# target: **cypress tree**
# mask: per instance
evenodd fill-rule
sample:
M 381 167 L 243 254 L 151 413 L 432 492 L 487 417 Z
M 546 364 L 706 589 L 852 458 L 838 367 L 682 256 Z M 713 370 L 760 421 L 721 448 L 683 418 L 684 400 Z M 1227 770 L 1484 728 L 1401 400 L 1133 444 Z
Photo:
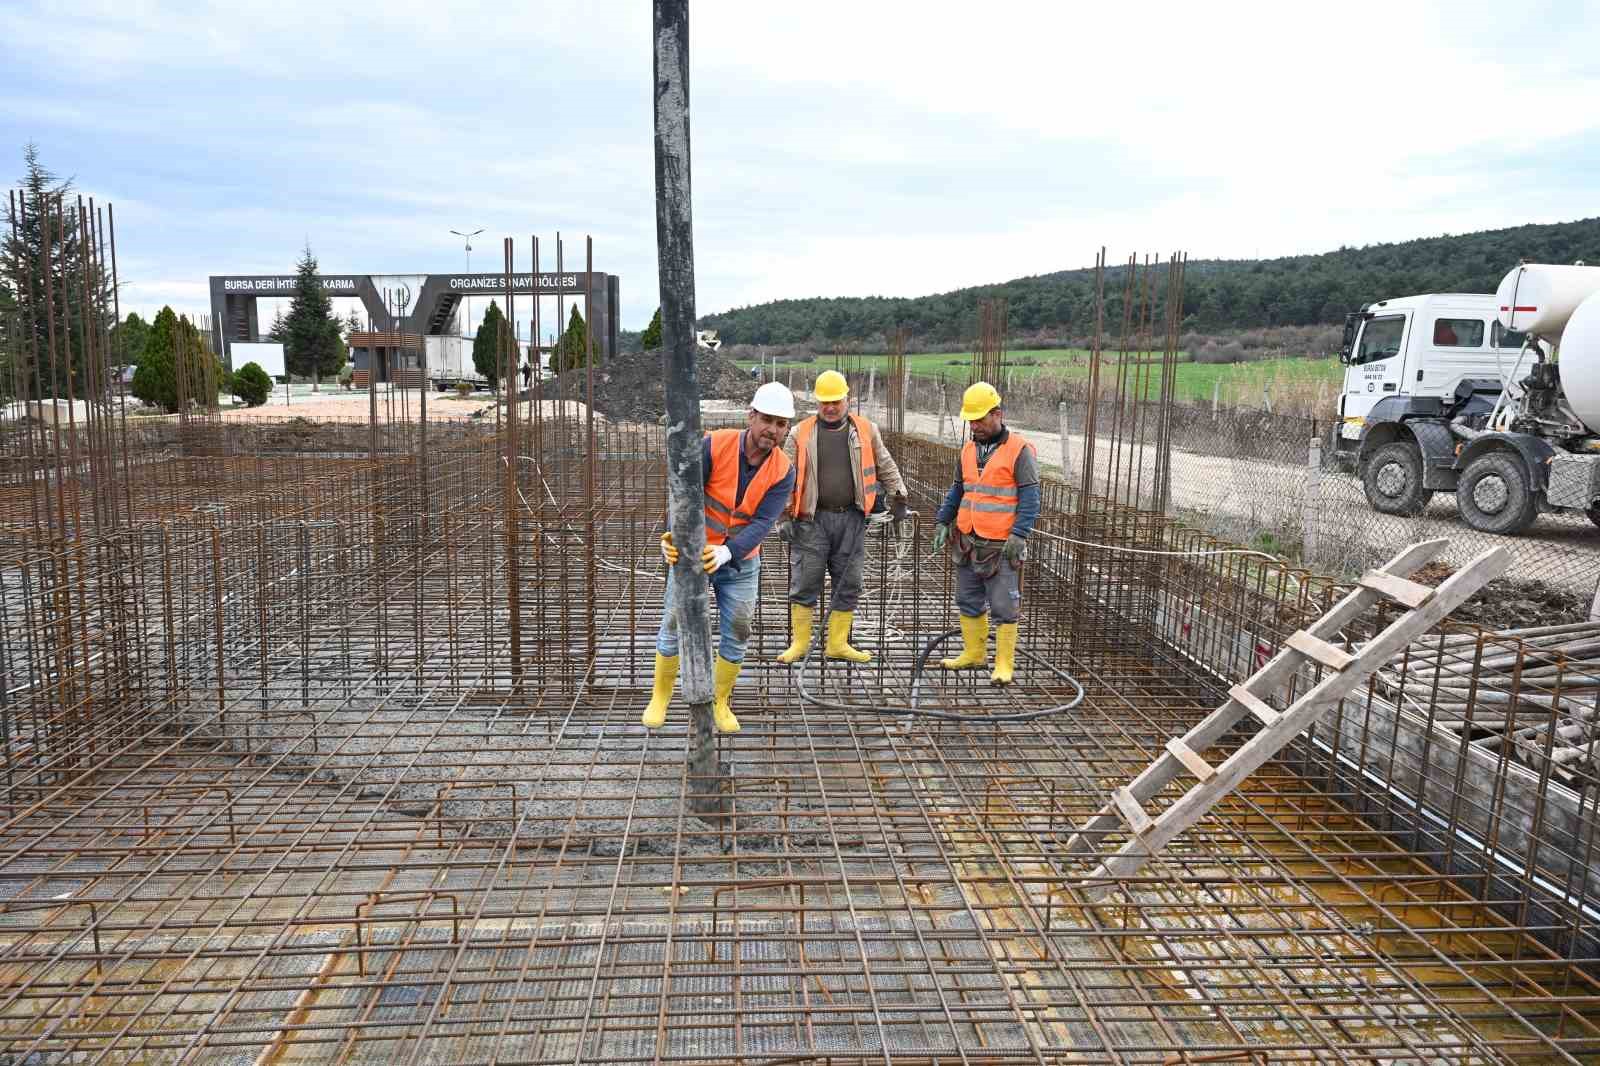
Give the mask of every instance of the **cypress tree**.
M 178 316 L 166 305 L 153 320 L 131 384 L 133 395 L 144 402 L 156 405 L 170 413 L 179 410 L 178 356 L 181 349 L 187 372 L 184 393 L 190 401 L 203 406 L 214 402 L 216 393 L 211 384 L 221 384 L 221 370 L 214 356 L 209 352 L 199 331 L 187 318 Z
M 177 317 L 168 305 L 158 313 L 151 324 L 131 385 L 132 394 L 143 402 L 159 406 L 165 411 L 172 412 L 177 410 L 177 396 L 176 377 Z
M 585 348 L 585 322 L 576 304 L 571 309 L 567 327 L 557 345 L 557 366 L 562 371 L 586 365 L 587 355 Z
M 491 300 L 473 342 L 472 357 L 474 368 L 493 385 L 498 387 L 499 367 L 502 346 L 507 341 L 509 326 L 496 301 Z

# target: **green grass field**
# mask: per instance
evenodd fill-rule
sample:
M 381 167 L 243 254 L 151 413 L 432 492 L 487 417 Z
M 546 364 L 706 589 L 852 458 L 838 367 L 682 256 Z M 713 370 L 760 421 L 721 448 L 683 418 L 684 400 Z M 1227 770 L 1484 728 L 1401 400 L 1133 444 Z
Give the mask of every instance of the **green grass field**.
M 1223 402 L 1258 399 L 1264 386 L 1270 388 L 1275 399 L 1297 396 L 1313 399 L 1316 395 L 1337 396 L 1345 372 L 1335 359 L 1278 358 L 1238 364 L 1194 364 L 1181 352 L 1175 389 L 1178 400 L 1209 401 L 1220 382 Z M 1078 349 L 1008 351 L 1007 358 L 1013 382 L 1040 373 L 1071 378 L 1088 378 L 1090 352 Z M 912 374 L 942 376 L 952 381 L 966 382 L 972 355 L 957 353 L 908 353 L 906 359 Z M 777 363 L 778 368 L 813 374 L 835 366 L 833 357 L 823 355 L 812 363 Z M 888 357 L 879 355 L 851 355 L 841 357 L 843 368 L 864 370 L 875 364 L 883 366 Z M 1130 375 L 1138 368 L 1148 375 L 1147 393 L 1153 398 L 1159 389 L 1160 368 L 1158 363 L 1141 368 L 1129 367 Z M 1102 356 L 1102 383 L 1113 386 L 1118 372 L 1114 353 Z M 1017 365 L 1017 359 L 1036 359 L 1036 365 Z M 747 360 L 738 364 L 747 369 L 756 364 Z

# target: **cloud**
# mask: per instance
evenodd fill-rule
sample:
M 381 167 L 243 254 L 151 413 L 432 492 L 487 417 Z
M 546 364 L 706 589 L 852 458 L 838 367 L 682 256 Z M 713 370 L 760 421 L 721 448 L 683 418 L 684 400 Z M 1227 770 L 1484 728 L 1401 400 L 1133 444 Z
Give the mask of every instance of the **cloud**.
M 1519 25 L 1547 27 L 1534 48 L 1506 26 L 1504 5 L 1350 2 L 1337 9 L 1253 2 L 1215 5 L 871 4 L 818 0 L 802 6 L 697 0 L 692 13 L 694 173 L 699 306 L 705 311 L 784 296 L 930 292 L 1088 264 L 1101 244 L 1120 254 L 1186 249 L 1196 256 L 1274 255 L 1588 215 L 1600 113 L 1600 7 L 1536 3 L 1518 12 Z M 526 5 L 388 3 L 380 18 L 363 9 L 281 0 L 271 5 L 12 4 L 0 10 L 0 146 L 38 141 L 48 164 L 117 203 L 122 270 L 138 300 L 192 304 L 209 273 L 289 270 L 308 238 L 329 270 L 386 272 L 457 269 L 464 253 L 449 229 L 485 227 L 473 265 L 498 262 L 500 236 L 513 235 L 526 262 L 529 233 L 564 233 L 570 250 L 592 233 L 599 268 L 621 275 L 625 324 L 641 328 L 656 306 L 648 6 L 560 2 Z M 39 34 L 44 19 L 71 32 Z

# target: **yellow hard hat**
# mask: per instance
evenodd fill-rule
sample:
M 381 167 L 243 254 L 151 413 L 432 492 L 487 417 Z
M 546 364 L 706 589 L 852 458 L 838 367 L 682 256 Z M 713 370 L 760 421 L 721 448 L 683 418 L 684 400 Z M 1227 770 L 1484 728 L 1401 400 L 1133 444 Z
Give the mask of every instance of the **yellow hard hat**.
M 826 370 L 816 378 L 814 392 L 816 400 L 820 402 L 831 402 L 845 399 L 849 391 L 847 381 L 844 375 L 835 370 Z
M 997 390 L 987 382 L 979 381 L 968 387 L 963 394 L 961 410 L 960 414 L 962 419 L 970 422 L 982 418 L 995 408 L 1001 406 L 1001 397 Z

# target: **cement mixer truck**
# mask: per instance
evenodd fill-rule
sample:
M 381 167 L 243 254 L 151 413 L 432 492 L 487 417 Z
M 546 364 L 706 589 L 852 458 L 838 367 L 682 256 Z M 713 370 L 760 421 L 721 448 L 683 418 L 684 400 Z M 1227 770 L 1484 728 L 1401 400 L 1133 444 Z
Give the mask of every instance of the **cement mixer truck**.
M 1501 534 L 1521 533 L 1542 513 L 1581 513 L 1600 526 L 1600 267 L 1524 264 L 1507 273 L 1496 294 L 1433 294 L 1377 302 L 1347 316 L 1341 360 L 1347 368 L 1332 451 L 1359 475 L 1369 504 L 1380 512 L 1403 515 L 1421 513 L 1435 492 L 1454 492 L 1462 519 L 1474 529 Z

